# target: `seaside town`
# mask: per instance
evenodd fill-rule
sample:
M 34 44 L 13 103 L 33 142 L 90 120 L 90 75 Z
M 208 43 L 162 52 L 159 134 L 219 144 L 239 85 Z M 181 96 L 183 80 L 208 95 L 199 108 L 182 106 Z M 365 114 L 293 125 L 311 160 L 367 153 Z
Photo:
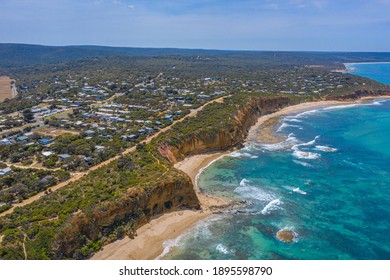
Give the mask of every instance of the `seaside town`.
M 0 157 L 2 168 L 0 172 L 3 181 L 0 193 L 0 209 L 7 210 L 11 205 L 39 192 L 45 191 L 55 184 L 88 169 L 117 155 L 171 124 L 210 100 L 240 92 L 253 92 L 278 94 L 320 96 L 325 97 L 341 90 L 352 91 L 366 83 L 339 72 L 326 71 L 317 66 L 303 65 L 304 66 L 265 73 L 263 72 L 252 74 L 246 79 L 229 74 L 225 76 L 201 77 L 194 79 L 183 77 L 171 71 L 167 74 L 163 72 L 155 73 L 145 76 L 131 76 L 106 80 L 107 73 L 100 70 L 93 74 L 87 75 L 65 71 L 36 80 L 22 81 L 9 80 L 9 88 L 14 94 L 3 102 L 0 123 Z M 42 178 L 38 186 L 32 188 L 16 181 L 15 177 L 28 179 L 34 174 L 33 169 L 43 171 L 49 174 Z M 14 106 L 7 106 L 15 96 L 19 92 L 18 103 Z M 58 178 L 52 174 L 61 170 L 63 174 Z M 32 105 L 25 108 L 25 104 Z
M 78 278 L 109 279 L 223 279 L 244 278 L 301 279 L 389 279 L 390 241 L 390 35 L 390 0 L 357 1 L 301 0 L 212 0 L 150 0 L 84 0 L 28 1 L 0 0 L 0 274 L 4 278 L 29 279 Z
M 3 241 L 0 254 L 4 258 L 17 259 L 21 258 L 84 259 L 89 258 L 106 246 L 119 240 L 125 242 L 134 237 L 140 224 L 160 214 L 181 209 L 203 209 L 199 212 L 180 212 L 180 218 L 172 216 L 185 226 L 184 220 L 195 221 L 212 213 L 217 213 L 224 207 L 236 207 L 245 201 L 230 204 L 194 191 L 195 177 L 200 167 L 173 165 L 189 154 L 225 150 L 240 146 L 257 117 L 277 111 L 286 106 L 305 102 L 349 99 L 372 94 L 379 94 L 388 88 L 375 81 L 347 73 L 342 59 L 324 55 L 302 54 L 298 55 L 263 53 L 253 59 L 247 54 L 237 58 L 217 55 L 161 55 L 153 58 L 124 56 L 90 57 L 22 67 L 6 64 L 1 67 L 0 140 L 0 237 Z M 291 232 L 282 232 L 277 237 L 291 243 Z M 84 229 L 84 221 L 93 220 L 94 228 Z M 151 249 L 151 258 L 160 251 L 160 247 Z M 84 232 L 79 235 L 71 233 L 76 227 Z M 124 213 L 120 205 L 128 205 Z M 48 242 L 57 244 L 54 248 Z

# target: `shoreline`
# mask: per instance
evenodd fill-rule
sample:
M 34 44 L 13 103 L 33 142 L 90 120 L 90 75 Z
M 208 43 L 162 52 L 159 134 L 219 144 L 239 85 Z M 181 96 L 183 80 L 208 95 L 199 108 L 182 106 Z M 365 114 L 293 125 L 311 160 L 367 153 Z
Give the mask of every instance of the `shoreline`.
M 184 172 L 190 177 L 201 205 L 202 210 L 181 210 L 164 214 L 155 218 L 145 225 L 136 230 L 137 234 L 135 238 L 131 239 L 127 237 L 104 246 L 102 250 L 96 253 L 91 259 L 94 260 L 152 260 L 157 258 L 164 253 L 164 243 L 169 240 L 174 240 L 192 228 L 197 223 L 213 215 L 212 209 L 229 205 L 229 203 L 219 198 L 210 196 L 201 192 L 197 185 L 197 176 L 213 162 L 233 152 L 233 150 L 227 150 L 190 156 L 175 164 L 174 167 Z M 352 101 L 321 101 L 301 103 L 296 105 L 291 105 L 271 114 L 266 115 L 259 117 L 256 123 L 250 129 L 244 143 L 252 141 L 275 141 L 279 140 L 273 135 L 273 128 L 282 116 L 332 106 L 355 104 L 360 104 L 367 100 L 380 99 L 390 99 L 390 96 L 368 96 Z M 257 132 L 261 127 L 261 133 Z

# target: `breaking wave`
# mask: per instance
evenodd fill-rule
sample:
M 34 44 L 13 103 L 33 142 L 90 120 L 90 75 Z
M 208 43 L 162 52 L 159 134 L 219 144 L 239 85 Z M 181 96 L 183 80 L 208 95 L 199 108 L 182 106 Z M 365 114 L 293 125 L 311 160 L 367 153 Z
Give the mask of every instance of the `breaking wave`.
M 271 213 L 271 211 L 280 209 L 279 204 L 280 206 L 281 202 L 279 199 L 275 199 L 271 201 L 261 210 L 261 214 L 266 215 Z
M 277 132 L 280 132 L 284 129 L 288 127 L 295 127 L 293 128 L 304 129 L 300 126 L 296 125 L 288 124 L 284 122 L 283 122 L 281 126 L 277 129 Z
M 242 179 L 240 183 L 240 186 L 235 189 L 235 192 L 245 199 L 250 199 L 255 200 L 259 202 L 267 203 L 261 211 L 251 212 L 247 212 L 246 214 L 260 213 L 266 215 L 277 209 L 282 209 L 279 207 L 282 203 L 280 199 L 276 197 L 273 193 L 268 192 L 258 187 L 252 185 L 250 180 Z
M 305 167 L 308 167 L 313 168 L 314 166 L 306 162 L 297 160 L 293 160 L 294 163 L 301 165 Z
M 307 146 L 311 146 L 315 144 L 316 140 L 321 136 L 316 136 L 314 139 L 308 142 L 294 145 L 292 148 L 293 152 L 293 156 L 300 159 L 317 159 L 321 157 L 321 155 L 317 153 L 304 151 L 299 150 L 299 147 L 303 146 L 303 147 Z
M 304 195 L 308 194 L 307 193 L 307 192 L 300 190 L 299 186 L 298 188 L 294 188 L 293 191 L 294 192 Z
M 269 151 L 277 151 L 289 149 L 298 143 L 298 140 L 292 132 L 291 134 L 289 134 L 287 139 L 285 141 L 273 144 L 264 144 L 258 145 L 263 149 Z
M 221 253 L 225 255 L 227 255 L 231 253 L 232 253 L 236 252 L 234 250 L 230 250 L 225 246 L 223 244 L 219 244 L 216 246 L 216 250 Z
M 334 148 L 326 146 L 315 146 L 316 150 L 322 151 L 325 152 L 334 152 L 339 151 L 335 148 Z

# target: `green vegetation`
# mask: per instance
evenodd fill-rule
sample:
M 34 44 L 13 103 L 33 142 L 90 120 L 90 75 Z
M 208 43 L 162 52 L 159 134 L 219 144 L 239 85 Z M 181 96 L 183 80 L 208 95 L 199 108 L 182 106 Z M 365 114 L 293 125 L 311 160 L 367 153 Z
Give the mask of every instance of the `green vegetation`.
M 162 159 L 158 161 L 151 151 L 149 146 L 141 146 L 135 153 L 121 158 L 93 172 L 79 180 L 55 192 L 48 194 L 37 201 L 22 208 L 15 209 L 14 213 L 6 216 L 0 220 L 0 234 L 4 236 L 4 240 L 0 249 L 0 257 L 4 259 L 16 259 L 20 258 L 19 246 L 22 241 L 21 237 L 27 235 L 26 245 L 29 258 L 38 259 L 55 258 L 58 253 L 53 247 L 53 243 L 72 217 L 81 212 L 87 216 L 92 215 L 96 209 L 101 209 L 108 205 L 113 204 L 127 193 L 128 189 L 141 189 L 149 190 L 163 178 L 182 176 L 174 170 L 168 169 L 159 162 L 166 162 Z M 109 227 L 105 228 L 97 237 L 91 237 L 86 231 L 80 239 L 82 246 L 75 251 L 64 257 L 69 258 L 86 258 L 93 252 L 100 248 L 101 244 L 117 239 L 124 226 L 128 235 L 133 233 L 135 222 L 131 215 Z M 122 229 L 116 229 L 122 225 Z
M 66 181 L 71 176 L 68 172 L 61 170 L 53 171 L 34 169 L 21 169 L 13 167 L 12 173 L 6 176 L 0 178 L 0 203 L 10 204 L 14 202 L 19 202 L 36 194 L 45 190 L 46 190 L 62 181 Z
M 196 207 L 197 203 L 188 177 L 172 167 L 163 151 L 169 146 L 183 154 L 193 152 L 189 148 L 184 152 L 183 143 L 197 138 L 211 143 L 222 134 L 228 141 L 211 148 L 225 148 L 239 145 L 250 126 L 259 115 L 269 113 L 289 104 L 347 96 L 359 90 L 388 90 L 388 87 L 368 79 L 331 71 L 343 68 L 342 62 L 388 60 L 389 54 L 296 53 L 292 52 L 230 52 L 175 50 L 159 50 L 89 47 L 48 47 L 0 44 L 0 54 L 18 52 L 20 56 L 10 55 L 0 63 L 0 74 L 6 74 L 17 80 L 19 96 L 0 104 L 3 127 L 0 160 L 27 165 L 37 162 L 48 168 L 61 170 L 13 169 L 12 173 L 0 178 L 0 212 L 9 209 L 12 204 L 47 189 L 46 195 L 23 207 L 16 207 L 13 213 L 0 218 L 0 259 L 24 259 L 23 244 L 28 259 L 85 259 L 108 243 L 133 234 L 137 227 L 155 215 L 181 207 Z M 70 177 L 68 171 L 84 171 L 121 153 L 125 149 L 136 145 L 136 151 L 109 163 L 54 192 L 49 191 L 52 186 Z M 228 94 L 223 103 L 210 103 L 195 116 L 178 123 L 165 133 L 158 136 L 148 145 L 140 144 L 142 140 L 209 101 Z M 21 125 L 27 126 L 23 132 L 7 129 Z M 51 65 L 41 63 L 42 54 Z

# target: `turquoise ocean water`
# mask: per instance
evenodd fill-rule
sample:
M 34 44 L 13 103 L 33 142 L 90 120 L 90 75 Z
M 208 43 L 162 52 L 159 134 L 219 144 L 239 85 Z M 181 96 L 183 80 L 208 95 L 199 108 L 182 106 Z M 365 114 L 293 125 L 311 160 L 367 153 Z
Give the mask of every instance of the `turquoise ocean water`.
M 285 117 L 280 120 L 278 133 L 284 136 L 285 140 L 277 144 L 248 143 L 246 147 L 215 162 L 202 172 L 198 179 L 199 187 L 206 193 L 230 200 L 246 201 L 245 205 L 233 210 L 227 211 L 199 223 L 192 229 L 175 240 L 166 241 L 165 259 L 390 259 L 390 101 L 378 99 L 362 105 L 350 105 L 318 109 Z M 275 234 L 282 229 L 291 229 L 297 234 L 293 243 L 285 243 L 278 240 Z M 372 69 L 373 65 L 359 64 L 355 69 L 360 67 Z M 389 70 L 386 82 L 390 84 Z
M 347 68 L 347 73 L 349 73 L 369 78 L 380 82 L 386 84 L 390 84 L 390 62 L 385 62 L 383 63 L 346 63 L 345 65 Z

